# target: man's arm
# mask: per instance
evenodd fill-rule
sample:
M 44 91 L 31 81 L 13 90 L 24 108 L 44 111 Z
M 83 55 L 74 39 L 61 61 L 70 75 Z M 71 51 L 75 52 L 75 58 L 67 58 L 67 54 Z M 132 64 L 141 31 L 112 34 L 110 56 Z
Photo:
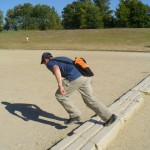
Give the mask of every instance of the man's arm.
M 53 68 L 53 72 L 57 81 L 59 89 L 62 95 L 65 95 L 66 93 L 66 92 L 62 84 L 62 79 L 60 70 L 58 66 L 56 64 Z

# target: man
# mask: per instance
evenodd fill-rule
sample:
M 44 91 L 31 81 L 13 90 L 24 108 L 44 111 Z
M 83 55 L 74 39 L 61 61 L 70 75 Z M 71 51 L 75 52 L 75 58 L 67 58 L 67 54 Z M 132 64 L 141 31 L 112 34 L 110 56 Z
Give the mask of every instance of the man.
M 73 64 L 73 60 L 67 57 L 57 57 L 53 58 L 52 54 L 48 52 L 44 52 L 41 59 L 41 64 L 45 64 L 48 69 L 55 75 L 56 80 L 58 84 L 58 89 L 55 94 L 56 98 L 58 101 L 64 108 L 68 113 L 70 117 L 65 123 L 66 124 L 77 123 L 80 121 L 80 117 L 81 113 L 80 111 L 73 103 L 70 99 L 70 95 L 77 89 L 80 93 L 85 104 L 91 109 L 105 122 L 103 126 L 108 126 L 114 122 L 116 120 L 117 116 L 111 113 L 104 104 L 97 100 L 93 94 L 92 85 L 91 86 L 92 81 L 92 77 L 86 77 L 81 74 Z M 64 63 L 67 62 L 69 63 Z
M 26 43 L 30 42 L 29 41 L 29 37 L 27 35 L 26 37 Z

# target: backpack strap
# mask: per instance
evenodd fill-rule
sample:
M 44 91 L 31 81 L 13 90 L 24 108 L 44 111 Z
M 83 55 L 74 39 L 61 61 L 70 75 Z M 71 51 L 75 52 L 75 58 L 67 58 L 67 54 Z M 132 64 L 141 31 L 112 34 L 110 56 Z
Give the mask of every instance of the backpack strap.
M 56 59 L 52 59 L 49 61 L 53 61 L 62 62 L 62 63 L 74 65 L 73 63 L 66 61 Z

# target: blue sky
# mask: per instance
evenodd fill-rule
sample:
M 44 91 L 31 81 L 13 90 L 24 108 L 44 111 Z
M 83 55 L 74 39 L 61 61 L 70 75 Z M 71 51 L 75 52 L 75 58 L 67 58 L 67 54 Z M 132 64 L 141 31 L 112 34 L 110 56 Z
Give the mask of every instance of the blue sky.
M 64 7 L 68 4 L 72 3 L 72 2 L 76 0 L 0 0 L 0 10 L 4 11 L 3 12 L 4 17 L 8 9 L 12 9 L 15 6 L 19 4 L 30 3 L 33 5 L 40 4 L 46 4 L 50 6 L 50 7 L 54 6 L 59 15 L 61 15 L 61 13 Z M 115 10 L 118 5 L 119 1 L 120 0 L 111 0 L 111 4 L 110 6 L 112 10 Z M 146 4 L 150 5 L 150 0 L 140 0 L 145 4 Z

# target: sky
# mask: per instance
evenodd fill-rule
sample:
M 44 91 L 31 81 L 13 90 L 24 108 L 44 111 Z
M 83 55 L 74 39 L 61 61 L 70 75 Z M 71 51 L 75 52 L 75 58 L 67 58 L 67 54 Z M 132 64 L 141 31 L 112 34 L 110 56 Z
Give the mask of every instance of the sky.
M 10 9 L 14 8 L 14 6 L 21 4 L 27 3 L 31 3 L 33 6 L 37 4 L 45 4 L 50 6 L 50 7 L 54 6 L 55 9 L 60 16 L 61 14 L 61 13 L 63 9 L 63 8 L 67 6 L 67 4 L 71 4 L 74 1 L 76 0 L 0 0 L 0 9 L 3 13 L 4 17 L 5 16 L 8 9 Z M 117 7 L 119 3 L 119 0 L 111 0 L 110 9 L 115 10 Z M 148 4 L 150 7 L 150 0 L 141 0 L 144 4 Z

